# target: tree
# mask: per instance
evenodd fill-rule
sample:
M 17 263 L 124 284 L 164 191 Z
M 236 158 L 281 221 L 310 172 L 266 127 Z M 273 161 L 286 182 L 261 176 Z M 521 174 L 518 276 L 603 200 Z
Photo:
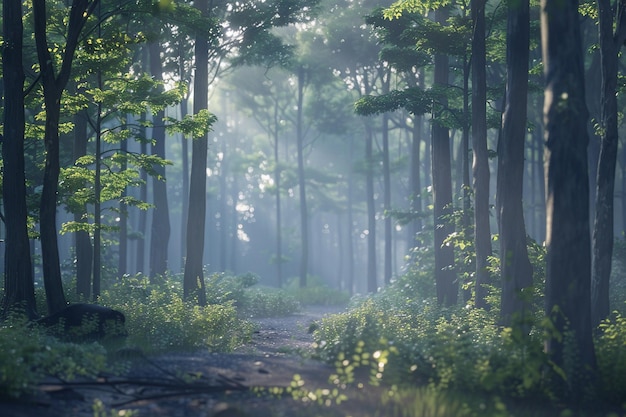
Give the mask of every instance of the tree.
M 613 9 L 609 0 L 597 0 L 599 37 L 600 47 L 602 80 L 601 97 L 601 140 L 597 174 L 597 188 L 595 206 L 595 216 L 593 234 L 593 266 L 591 294 L 592 323 L 594 327 L 609 315 L 609 285 L 614 237 L 614 196 L 616 164 L 618 145 L 618 114 L 616 89 L 617 85 L 619 52 L 626 39 L 626 1 L 618 0 L 615 23 L 612 15 Z
M 202 306 L 206 304 L 206 293 L 204 285 L 203 261 L 206 212 L 206 173 L 208 145 L 207 131 L 200 136 L 195 138 L 192 144 L 192 158 L 187 223 L 187 231 L 186 258 L 184 272 L 184 299 L 195 298 L 198 304 Z M 195 49 L 194 106 L 194 113 L 207 110 L 208 105 L 208 70 L 209 48 L 208 39 L 204 31 L 198 30 L 196 34 Z M 208 0 L 202 0 L 195 5 L 204 17 L 208 14 Z
M 169 206 L 165 181 L 165 166 L 159 166 L 157 170 L 157 176 L 152 178 L 154 211 L 152 217 L 150 247 L 150 278 L 154 279 L 166 273 L 168 264 L 168 248 L 170 233 Z M 152 141 L 151 154 L 158 157 L 165 159 L 165 143 L 166 139 L 164 121 L 164 109 L 159 109 L 153 116 Z M 161 61 L 161 47 L 158 40 L 149 44 L 149 64 L 150 72 L 156 81 L 163 81 Z
M 497 207 L 499 226 L 500 257 L 502 290 L 501 301 L 501 320 L 504 325 L 512 325 L 514 320 L 523 320 L 528 308 L 528 301 L 522 291 L 532 285 L 532 268 L 528 257 L 526 232 L 522 201 L 523 195 L 524 147 L 526 134 L 529 54 L 529 1 L 522 0 L 509 4 L 507 20 L 507 72 L 505 106 L 502 124 L 502 133 L 498 147 Z
M 458 284 L 454 264 L 454 253 L 453 246 L 445 243 L 446 238 L 454 231 L 454 226 L 450 217 L 452 210 L 452 196 L 451 157 L 449 137 L 449 129 L 437 120 L 446 111 L 447 101 L 442 97 L 439 107 L 433 110 L 434 122 L 432 128 L 431 146 L 432 150 L 432 163 L 434 234 L 435 268 L 435 278 L 437 290 L 437 297 L 439 304 L 448 306 L 456 304 L 458 297 Z M 434 86 L 443 89 L 447 88 L 449 73 L 449 57 L 442 53 L 435 53 L 434 60 Z M 442 26 L 446 24 L 447 18 L 449 13 L 447 7 L 443 7 L 435 11 L 435 21 Z
M 27 226 L 26 188 L 24 163 L 24 133 L 25 127 L 24 104 L 23 34 L 22 2 L 17 0 L 3 0 L 3 37 L 4 45 L 2 53 L 4 97 L 4 135 L 0 137 L 2 141 L 3 175 L 2 189 L 4 212 L 3 221 L 6 227 L 4 269 L 4 297 L 2 301 L 3 315 L 12 309 L 22 308 L 31 320 L 37 316 L 30 249 Z
M 476 256 L 475 295 L 475 306 L 479 308 L 487 308 L 486 300 L 487 290 L 485 285 L 489 282 L 488 259 L 492 255 L 489 213 L 489 186 L 490 178 L 487 139 L 486 108 L 486 51 L 485 38 L 486 34 L 485 19 L 485 8 L 486 0 L 471 0 L 471 13 L 474 24 L 472 42 L 472 129 L 473 163 L 474 215 L 474 236 Z
M 61 96 L 69 80 L 74 54 L 78 45 L 79 37 L 88 18 L 93 12 L 99 0 L 74 0 L 71 5 L 68 18 L 66 38 L 61 65 L 58 74 L 55 74 L 55 61 L 52 57 L 48 43 L 46 16 L 46 0 L 33 0 L 34 27 L 35 39 L 44 96 L 46 118 L 44 140 L 46 151 L 46 159 L 40 209 L 40 226 L 42 253 L 43 273 L 49 313 L 51 314 L 64 308 L 66 303 L 62 285 L 58 247 L 56 223 L 57 191 L 60 168 L 59 157 L 59 125 L 61 106 Z
M 589 221 L 589 193 L 587 152 L 588 138 L 587 130 L 588 114 L 585 101 L 583 60 L 577 0 L 541 0 L 541 20 L 545 89 L 544 113 L 546 154 L 547 247 L 545 304 L 546 314 L 552 320 L 553 332 L 546 341 L 546 351 L 554 365 L 560 371 L 554 373 L 557 389 L 573 400 L 580 399 L 591 382 L 596 365 L 592 336 L 590 299 L 591 271 L 591 255 Z M 561 380 L 561 373 L 566 377 Z

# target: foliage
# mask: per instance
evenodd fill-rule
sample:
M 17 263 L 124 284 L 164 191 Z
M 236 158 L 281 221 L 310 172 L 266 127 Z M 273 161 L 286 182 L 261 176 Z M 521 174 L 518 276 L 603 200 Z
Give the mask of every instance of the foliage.
M 299 311 L 301 307 L 299 302 L 285 290 L 266 287 L 255 287 L 245 290 L 243 297 L 243 301 L 239 310 L 244 317 L 265 317 L 286 316 Z
M 103 347 L 98 343 L 83 344 L 65 343 L 47 335 L 39 328 L 28 325 L 24 317 L 13 316 L 0 323 L 0 397 L 16 397 L 33 392 L 40 380 L 47 375 L 54 375 L 66 380 L 82 376 L 93 377 L 106 368 L 106 353 Z
M 343 305 L 347 304 L 349 300 L 349 296 L 346 292 L 336 289 L 330 287 L 317 276 L 308 276 L 307 281 L 307 287 L 303 288 L 299 288 L 299 282 L 297 278 L 291 279 L 286 286 L 288 293 L 303 305 Z
M 202 307 L 183 300 L 180 281 L 164 276 L 161 283 L 151 283 L 142 275 L 124 277 L 110 289 L 103 292 L 101 300 L 103 304 L 119 310 L 126 314 L 126 327 L 129 333 L 128 344 L 135 345 L 152 352 L 202 348 L 214 351 L 226 351 L 231 350 L 249 338 L 252 325 L 239 319 L 232 299 L 222 304 L 212 304 Z
M 437 387 L 458 389 L 468 392 L 476 390 L 497 394 L 520 396 L 543 392 L 542 368 L 547 364 L 543 351 L 543 326 L 538 313 L 529 334 L 510 328 L 498 326 L 499 315 L 497 289 L 491 288 L 492 308 L 488 311 L 466 307 L 444 308 L 437 305 L 432 272 L 433 259 L 431 246 L 418 245 L 413 251 L 410 266 L 406 273 L 378 294 L 359 301 L 346 313 L 324 319 L 314 335 L 317 345 L 317 354 L 326 361 L 334 362 L 343 355 L 350 355 L 358 350 L 373 352 L 392 349 L 397 353 L 389 356 L 388 373 L 391 380 L 398 378 L 427 381 Z M 540 263 L 546 250 L 531 243 L 531 261 Z M 463 239 L 455 239 L 454 244 L 468 243 Z M 492 261 L 493 268 L 498 268 L 498 261 L 496 257 Z M 542 288 L 542 279 L 539 275 L 537 288 Z
M 626 318 L 618 312 L 614 312 L 613 316 L 600 324 L 600 334 L 597 338 L 596 345 L 596 354 L 598 363 L 600 388 L 598 391 L 603 399 L 613 404 L 618 404 L 626 398 Z

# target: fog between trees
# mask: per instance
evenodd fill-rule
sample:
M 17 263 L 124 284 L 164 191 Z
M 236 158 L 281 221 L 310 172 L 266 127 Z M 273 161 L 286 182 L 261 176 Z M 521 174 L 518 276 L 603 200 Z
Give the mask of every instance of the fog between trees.
M 563 262 L 583 255 L 580 295 L 587 304 L 594 281 L 594 324 L 609 311 L 608 280 L 613 240 L 626 226 L 626 207 L 622 200 L 624 156 L 617 143 L 617 103 L 606 108 L 604 97 L 615 97 L 618 55 L 622 40 L 620 19 L 615 43 L 599 42 L 616 60 L 600 60 L 596 22 L 613 18 L 585 7 L 579 19 L 577 2 L 567 2 L 570 57 L 558 52 L 565 47 L 544 36 L 543 50 L 538 26 L 539 7 L 488 2 L 438 4 L 295 0 L 256 2 L 105 2 L 75 0 L 70 8 L 54 2 L 34 1 L 32 9 L 13 0 L 4 0 L 4 118 L 5 307 L 24 301 L 33 315 L 32 283 L 45 285 L 50 312 L 64 304 L 62 288 L 76 279 L 78 292 L 89 299 L 123 274 L 143 273 L 158 281 L 159 274 L 196 269 L 184 280 L 191 290 L 205 272 L 255 272 L 265 285 L 282 286 L 293 280 L 303 287 L 313 278 L 350 293 L 372 293 L 403 273 L 412 260 L 412 251 L 433 250 L 438 301 L 449 306 L 469 297 L 463 286 L 474 289 L 476 307 L 486 306 L 482 283 L 500 286 L 502 278 L 487 268 L 493 252 L 505 263 L 514 258 L 522 277 L 503 276 L 515 282 L 502 299 L 533 283 L 525 251 L 526 238 L 560 246 L 563 253 L 548 250 L 548 283 L 560 288 L 579 277 L 565 276 Z M 511 313 L 522 311 L 523 303 L 513 295 L 502 307 L 519 303 Z M 594 232 L 594 266 L 592 280 L 590 239 Z M 580 69 L 574 84 L 558 84 Z M 472 245 L 464 264 L 457 254 Z M 580 231 L 572 241 L 562 240 L 572 230 Z M 544 21 L 544 34 L 554 30 Z M 24 254 L 30 237 L 30 257 Z M 591 329 L 589 316 L 582 327 Z M 609 7 L 598 1 L 600 11 Z

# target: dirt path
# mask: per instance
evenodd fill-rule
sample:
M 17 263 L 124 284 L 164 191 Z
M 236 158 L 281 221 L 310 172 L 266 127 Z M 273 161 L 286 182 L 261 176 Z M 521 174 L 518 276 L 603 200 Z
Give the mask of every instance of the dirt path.
M 11 403 L 0 403 L 0 415 L 4 417 L 24 417 L 28 416 L 47 417 L 94 417 L 94 403 L 101 401 L 104 410 L 134 410 L 136 416 L 161 416 L 176 417 L 190 416 L 211 417 L 272 416 L 293 415 L 294 407 L 302 406 L 289 398 L 278 399 L 256 394 L 258 387 L 288 387 L 297 373 L 309 388 L 326 387 L 329 375 L 333 372 L 333 368 L 307 357 L 312 351 L 312 339 L 307 330 L 310 324 L 328 314 L 344 311 L 336 307 L 308 307 L 305 311 L 288 317 L 255 319 L 259 326 L 250 343 L 229 354 L 215 354 L 206 352 L 174 353 L 147 358 L 138 353 L 133 366 L 120 376 L 103 377 L 97 381 L 80 381 L 70 384 L 59 384 L 52 381 L 41 386 L 41 394 L 27 404 Z

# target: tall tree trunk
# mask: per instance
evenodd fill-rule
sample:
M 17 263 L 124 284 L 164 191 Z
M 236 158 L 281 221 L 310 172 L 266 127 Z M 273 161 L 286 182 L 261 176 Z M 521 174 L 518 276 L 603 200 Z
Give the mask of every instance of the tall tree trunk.
M 189 143 L 187 137 L 181 133 L 182 173 L 182 190 L 181 195 L 182 199 L 181 216 L 181 233 L 180 238 L 181 246 L 181 250 L 183 270 L 184 272 L 184 257 L 187 251 L 186 246 L 187 242 L 186 233 L 186 229 L 188 221 L 188 211 L 190 179 L 189 176 Z M 181 118 L 184 118 L 188 114 L 187 107 L 187 100 L 183 100 L 181 104 Z
M 422 212 L 421 182 L 420 151 L 422 132 L 422 122 L 423 116 L 413 115 L 413 125 L 411 133 L 410 175 L 410 211 L 416 216 L 411 222 L 408 228 L 408 248 L 414 247 L 417 233 L 421 230 L 422 226 L 421 214 Z
M 118 278 L 120 278 L 127 273 L 128 245 L 128 212 L 126 202 L 120 202 L 119 207 L 119 242 L 118 265 Z M 121 151 L 125 158 L 128 150 L 128 141 L 126 138 L 121 141 Z M 122 160 L 121 170 L 125 171 L 127 168 L 126 158 Z M 127 193 L 126 186 L 122 193 L 122 200 L 126 197 Z
M 136 249 L 136 272 L 145 274 L 145 247 L 147 232 L 147 210 L 140 210 L 139 215 L 137 228 L 138 234 Z M 147 202 L 148 194 L 147 190 L 148 176 L 146 169 L 141 169 L 140 175 L 141 181 L 139 192 L 139 199 L 142 201 Z M 140 154 L 147 154 L 147 144 L 143 139 L 140 144 Z M 144 112 L 141 117 L 142 122 L 145 122 L 146 116 Z M 140 136 L 145 137 L 145 128 L 141 128 L 143 134 Z
M 354 295 L 354 264 L 355 260 L 354 258 L 353 217 L 354 172 L 353 168 L 354 146 L 354 140 L 351 134 L 349 141 L 349 156 L 348 163 L 349 168 L 348 179 L 347 212 L 347 251 L 348 273 L 347 284 L 349 295 Z
M 591 284 L 591 251 L 589 221 L 589 192 L 587 150 L 589 140 L 587 132 L 588 113 L 585 102 L 583 61 L 577 0 L 541 0 L 542 49 L 546 84 L 544 108 L 547 191 L 546 196 L 547 206 L 547 227 L 546 289 L 545 293 L 546 315 L 552 319 L 555 334 L 546 340 L 546 351 L 552 361 L 566 376 L 563 380 L 558 372 L 553 375 L 557 391 L 575 401 L 580 399 L 593 382 L 593 374 L 596 364 L 591 327 L 591 310 L 589 292 Z M 576 356 L 571 358 L 572 349 Z
M 390 166 L 389 143 L 389 116 L 387 112 L 382 115 L 382 131 L 383 153 L 383 171 L 384 219 L 384 240 L 385 244 L 384 255 L 384 280 L 385 284 L 390 284 L 392 276 L 392 220 L 390 212 L 391 210 L 391 181 Z M 391 71 L 386 70 L 383 76 L 383 94 L 389 94 Z
M 79 299 L 87 300 L 91 297 L 93 251 L 91 239 L 90 235 L 88 231 L 77 231 L 74 235 L 75 242 L 76 262 L 76 289 Z M 74 116 L 74 160 L 78 160 L 81 157 L 87 155 L 87 145 L 88 141 L 87 126 L 87 115 L 85 111 L 81 111 Z M 81 211 L 74 214 L 74 220 L 77 222 L 87 223 L 87 207 L 82 207 Z
M 523 0 L 509 7 L 507 21 L 507 73 L 505 109 L 503 115 L 502 134 L 498 149 L 497 208 L 498 212 L 502 293 L 501 300 L 501 320 L 504 325 L 511 326 L 515 322 L 523 324 L 530 313 L 528 297 L 521 292 L 532 285 L 532 267 L 528 257 L 526 231 L 524 220 L 523 205 L 524 149 L 526 134 L 529 55 L 529 0 Z
M 595 216 L 593 236 L 593 268 L 591 292 L 592 326 L 596 326 L 604 319 L 608 317 L 610 311 L 609 298 L 609 285 L 614 237 L 614 198 L 615 178 L 618 143 L 618 114 L 616 90 L 617 86 L 618 64 L 618 53 L 626 38 L 626 0 L 619 0 L 616 28 L 613 32 L 614 23 L 612 7 L 609 0 L 597 0 L 599 23 L 599 33 L 602 77 L 601 110 L 601 117 L 602 133 L 597 174 L 597 188 L 595 206 Z
M 370 293 L 376 293 L 378 288 L 377 277 L 376 242 L 376 213 L 374 197 L 374 186 L 373 171 L 374 167 L 373 156 L 373 134 L 372 129 L 368 121 L 365 121 L 366 137 L 366 192 L 368 228 L 367 239 L 367 291 Z
M 283 286 L 283 265 L 282 242 L 282 218 L 281 195 L 281 170 L 279 158 L 279 127 L 280 123 L 279 116 L 279 108 L 278 101 L 274 101 L 274 106 L 273 121 L 274 127 L 273 136 L 273 149 L 275 166 L 274 171 L 274 182 L 276 186 L 276 194 L 275 198 L 276 210 L 276 251 L 277 285 L 279 289 Z
M 462 162 L 462 171 L 461 175 L 462 181 L 462 209 L 461 226 L 465 240 L 475 240 L 474 233 L 474 223 L 472 217 L 472 194 L 470 178 L 470 140 L 471 122 L 470 107 L 469 103 L 470 99 L 470 94 L 469 81 L 471 74 L 471 61 L 466 53 L 463 60 L 463 113 L 465 116 L 465 122 L 462 129 L 461 150 L 460 158 Z M 466 278 L 463 283 L 463 287 L 462 291 L 463 297 L 463 302 L 468 303 L 472 297 L 471 278 Z
M 475 302 L 476 308 L 487 308 L 486 297 L 489 280 L 488 259 L 492 254 L 489 212 L 489 188 L 490 178 L 487 139 L 486 112 L 486 89 L 485 0 L 471 0 L 471 10 L 474 23 L 472 42 L 472 134 L 473 156 L 474 219 L 474 238 L 476 257 Z
M 451 159 L 449 133 L 449 129 L 436 120 L 442 111 L 441 109 L 434 113 L 434 120 L 432 128 L 432 171 L 434 212 L 434 241 L 435 263 L 435 277 L 438 303 L 447 306 L 456 304 L 458 297 L 458 284 L 454 264 L 454 254 L 452 245 L 445 245 L 444 240 L 455 230 L 450 217 L 452 210 L 452 194 Z M 434 84 L 444 89 L 448 86 L 449 60 L 447 56 L 437 53 L 434 58 Z M 448 16 L 447 8 L 440 8 L 435 13 L 437 22 L 444 25 Z M 443 97 L 440 104 L 442 108 L 448 105 Z
M 166 273 L 168 265 L 168 246 L 170 235 L 170 228 L 169 211 L 167 193 L 167 189 L 165 181 L 165 167 L 158 166 L 154 168 L 158 176 L 153 178 L 152 182 L 153 188 L 153 201 L 154 205 L 151 228 L 150 251 L 150 278 L 153 280 Z M 165 138 L 164 111 L 160 110 L 153 117 L 152 139 L 151 154 L 165 159 Z M 160 54 L 161 48 L 159 42 L 152 42 L 149 47 L 149 54 L 150 72 L 156 81 L 162 81 L 162 66 Z
M 54 61 L 51 55 L 47 40 L 46 7 L 46 0 L 33 0 L 34 30 L 38 61 L 40 68 L 44 97 L 46 117 L 44 139 L 46 154 L 41 202 L 40 207 L 40 228 L 44 281 L 49 313 L 53 313 L 60 310 L 66 306 L 61 277 L 56 226 L 56 215 L 58 180 L 60 171 L 59 152 L 59 128 L 61 97 L 69 79 L 75 51 L 77 47 L 80 34 L 85 23 L 97 4 L 97 0 L 74 0 L 70 8 L 64 53 L 59 73 L 55 76 Z
M 306 80 L 306 75 L 304 67 L 300 64 L 297 75 L 298 79 L 297 108 L 297 119 L 296 123 L 297 137 L 297 153 L 300 212 L 301 242 L 301 255 L 299 277 L 299 283 L 301 288 L 306 287 L 308 270 L 309 244 L 309 225 L 305 183 L 304 161 L 303 112 L 304 86 Z
M 94 250 L 93 255 L 93 300 L 96 302 L 101 293 L 102 259 L 101 244 L 102 225 L 101 216 L 101 200 L 102 184 L 101 179 L 102 157 L 102 104 L 98 102 L 95 126 L 95 152 L 96 158 L 95 162 L 94 191 L 94 233 L 93 246 Z M 99 70 L 97 76 L 99 89 L 102 89 L 102 80 L 101 73 Z
M 24 113 L 24 94 L 23 45 L 22 2 L 17 0 L 4 0 L 2 9 L 4 46 L 2 53 L 4 97 L 4 135 L 2 139 L 2 156 L 4 163 L 3 188 L 4 223 L 6 228 L 5 241 L 4 274 L 4 296 L 2 302 L 3 315 L 16 308 L 22 308 L 30 319 L 34 319 L 37 315 L 34 290 L 34 282 L 27 227 L 27 216 L 24 147 L 25 118 Z
M 192 158 L 189 199 L 189 208 L 187 228 L 187 253 L 184 274 L 184 299 L 194 298 L 201 307 L 207 304 L 203 268 L 203 259 L 205 240 L 206 210 L 206 170 L 208 135 L 204 134 L 200 137 L 194 139 L 192 143 Z M 194 113 L 207 109 L 208 105 L 208 40 L 205 33 L 200 30 L 196 33 L 195 52 L 195 60 L 196 64 L 194 80 Z M 205 17 L 208 13 L 208 0 L 198 0 L 195 5 Z

